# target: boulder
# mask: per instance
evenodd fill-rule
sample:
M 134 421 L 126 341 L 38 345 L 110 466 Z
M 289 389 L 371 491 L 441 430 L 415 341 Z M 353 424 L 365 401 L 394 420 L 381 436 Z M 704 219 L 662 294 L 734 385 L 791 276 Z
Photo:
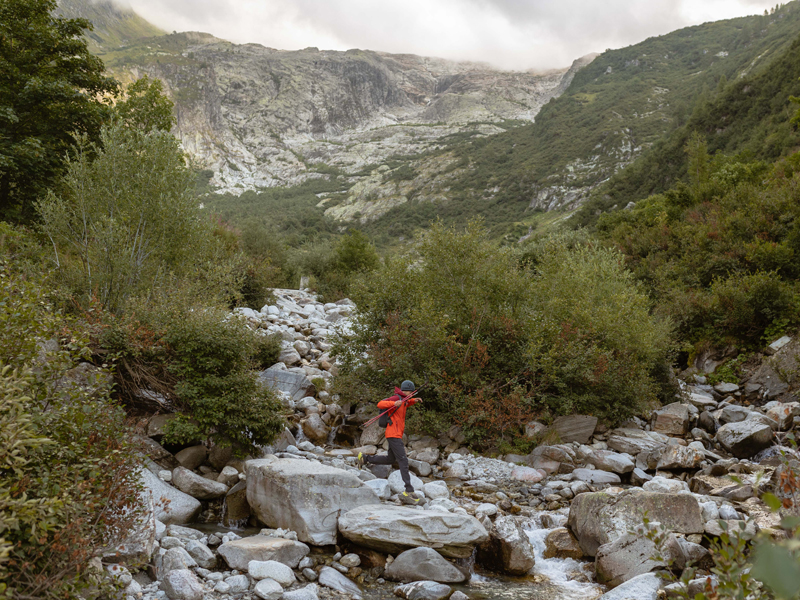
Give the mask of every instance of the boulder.
M 402 479 L 402 475 L 399 470 L 395 470 L 388 476 L 388 482 L 393 493 L 397 494 L 403 492 L 405 489 L 405 485 Z M 411 483 L 415 491 L 423 490 L 424 483 L 413 473 L 409 473 L 410 477 Z
M 423 511 L 408 507 L 400 507 L 392 505 L 366 505 L 351 510 L 339 517 L 339 529 L 343 536 L 357 544 L 380 551 L 394 553 L 408 549 L 423 546 L 435 549 L 447 557 L 464 558 L 470 556 L 474 547 L 488 541 L 489 537 L 485 529 L 477 519 L 468 515 L 435 511 Z
M 205 462 L 208 455 L 208 451 L 204 445 L 196 445 L 180 450 L 175 456 L 175 458 L 178 462 L 180 466 L 190 470 L 191 471 L 196 469 Z
M 163 578 L 165 575 L 174 570 L 189 569 L 198 566 L 195 560 L 188 553 L 182 546 L 177 546 L 168 549 L 160 558 L 160 561 L 157 563 L 159 575 Z
M 311 413 L 308 418 L 302 421 L 301 423 L 304 434 L 313 442 L 317 444 L 323 444 L 327 442 L 331 430 L 322 419 L 318 413 Z
M 380 427 L 377 421 L 362 430 L 360 440 L 361 445 L 368 446 L 366 445 L 378 446 L 382 444 L 385 438 L 385 429 Z
M 689 428 L 690 417 L 688 407 L 681 403 L 676 402 L 665 406 L 662 408 L 653 412 L 652 421 L 652 427 L 653 431 L 672 436 L 681 436 L 685 435 Z
M 426 547 L 418 547 L 401 553 L 395 559 L 385 570 L 384 577 L 394 581 L 409 582 L 429 580 L 441 583 L 458 583 L 466 580 L 466 575 L 434 550 Z
M 729 452 L 738 458 L 748 458 L 772 444 L 773 432 L 770 426 L 750 420 L 734 423 L 729 423 L 723 426 L 718 430 L 715 438 L 718 443 Z
M 669 437 L 661 433 L 645 431 L 631 428 L 619 428 L 611 432 L 608 438 L 607 444 L 608 448 L 621 453 L 629 454 L 634 456 L 643 452 L 650 452 L 661 448 L 668 443 Z
M 449 586 L 432 581 L 420 581 L 396 587 L 393 594 L 407 600 L 443 600 L 451 595 L 452 590 Z
M 206 500 L 215 499 L 225 495 L 229 489 L 225 484 L 202 477 L 183 467 L 177 467 L 172 474 L 172 480 L 175 486 L 183 492 L 197 499 Z
M 570 415 L 556 418 L 550 428 L 552 430 L 557 432 L 562 443 L 578 442 L 586 445 L 592 436 L 597 425 L 598 420 L 596 417 L 584 415 Z
M 264 561 L 253 560 L 248 563 L 247 573 L 255 580 L 271 579 L 286 587 L 290 586 L 296 582 L 296 578 L 292 569 L 288 566 L 280 562 L 272 560 Z
M 662 452 L 657 464 L 657 469 L 673 470 L 676 469 L 699 469 L 705 457 L 703 451 L 693 448 L 676 445 L 668 445 Z
M 259 599 L 263 600 L 279 600 L 283 598 L 284 591 L 282 586 L 276 581 L 272 579 L 267 578 L 259 580 L 254 587 L 254 592 Z
M 547 429 L 545 425 L 537 421 L 531 421 L 525 425 L 525 429 L 524 433 L 525 437 L 530 438 L 536 438 L 542 436 Z
M 122 543 L 103 552 L 103 558 L 110 561 L 126 564 L 136 565 L 150 562 L 155 548 L 157 533 L 156 507 L 152 494 L 145 489 L 140 495 L 140 503 L 144 509 L 132 525 L 130 532 Z
M 426 497 L 430 500 L 434 500 L 440 498 L 450 498 L 450 492 L 445 481 L 438 480 L 423 484 L 423 491 Z
M 337 591 L 348 595 L 352 598 L 360 599 L 363 597 L 360 589 L 358 585 L 331 567 L 325 566 L 320 570 L 318 580 L 319 584 Z
M 543 554 L 543 558 L 558 558 L 562 559 L 569 558 L 580 560 L 585 555 L 578 542 L 566 527 L 560 527 L 550 531 L 545 540 L 545 550 Z
M 149 420 L 146 431 L 147 436 L 158 441 L 164 436 L 167 423 L 178 417 L 176 414 L 160 414 L 154 416 Z
M 511 475 L 512 479 L 530 484 L 540 483 L 547 475 L 544 471 L 527 467 L 517 467 L 512 470 Z
M 676 494 L 685 491 L 690 491 L 687 483 L 679 479 L 670 479 L 660 476 L 655 476 L 648 481 L 643 483 L 642 487 L 645 491 L 658 493 L 671 494 Z
M 296 531 L 299 540 L 316 545 L 331 545 L 337 542 L 337 520 L 340 515 L 354 508 L 381 502 L 376 493 L 352 472 L 305 460 L 273 459 L 249 460 L 246 465 L 247 475 L 247 499 L 253 511 L 261 521 L 271 527 L 278 527 Z
M 316 395 L 316 388 L 309 378 L 305 374 L 287 370 L 274 366 L 259 373 L 259 380 L 266 386 L 281 392 L 285 394 L 294 401 L 298 401 L 305 397 Z
M 283 593 L 280 600 L 319 600 L 318 593 L 317 594 L 318 587 L 316 583 L 312 583 L 299 589 L 288 591 Z
M 657 554 L 658 550 L 652 541 L 639 535 L 628 533 L 598 548 L 596 556 L 596 573 L 598 582 L 615 587 L 635 577 L 667 566 L 665 561 L 653 560 L 653 556 Z
M 624 474 L 633 471 L 635 466 L 632 460 L 627 456 L 612 451 L 604 450 L 595 450 L 585 458 L 586 462 L 593 465 L 598 469 L 619 474 Z
M 246 496 L 247 488 L 246 481 L 238 481 L 228 492 L 225 498 L 223 515 L 222 515 L 224 527 L 234 527 L 241 524 L 249 519 L 251 512 Z
M 659 591 L 662 585 L 662 580 L 657 574 L 651 573 L 647 573 L 635 577 L 601 596 L 598 600 L 657 600 Z
M 212 569 L 216 567 L 217 559 L 213 552 L 204 544 L 196 540 L 191 540 L 185 544 L 185 551 L 194 559 L 198 566 L 208 569 Z
M 581 481 L 595 485 L 602 484 L 617 484 L 621 483 L 621 479 L 617 474 L 605 471 L 580 468 L 573 471 L 572 476 L 574 480 Z
M 202 506 L 198 500 L 165 483 L 148 469 L 141 469 L 140 471 L 145 493 L 151 494 L 153 499 L 156 519 L 165 524 L 190 522 L 200 513 Z
M 388 480 L 384 479 L 377 479 L 378 478 L 365 482 L 367 486 L 373 489 L 378 496 L 382 500 L 388 500 L 392 494 L 392 490 Z
M 224 543 L 218 549 L 219 554 L 224 558 L 230 568 L 242 571 L 247 571 L 249 563 L 253 561 L 276 561 L 295 569 L 300 562 L 310 551 L 309 547 L 302 543 L 296 541 L 262 535 L 255 535 Z
M 500 516 L 495 519 L 488 542 L 479 547 L 477 559 L 480 563 L 486 565 L 495 570 L 513 575 L 525 575 L 532 569 L 535 563 L 534 552 L 528 537 L 512 516 Z
M 705 529 L 701 510 L 696 497 L 686 494 L 667 494 L 647 492 L 612 494 L 597 492 L 579 494 L 571 503 L 568 520 L 568 526 L 577 539 L 584 553 L 590 556 L 595 556 L 599 547 L 621 537 L 641 523 L 645 510 L 650 519 L 661 523 L 667 531 L 682 534 L 702 533 Z
M 162 581 L 167 597 L 171 600 L 202 600 L 204 591 L 201 583 L 193 572 L 188 569 L 180 569 L 169 572 Z

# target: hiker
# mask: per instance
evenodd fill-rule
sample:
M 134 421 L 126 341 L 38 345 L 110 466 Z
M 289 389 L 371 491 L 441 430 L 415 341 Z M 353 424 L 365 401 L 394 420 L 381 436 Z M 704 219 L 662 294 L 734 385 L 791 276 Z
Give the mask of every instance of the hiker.
M 381 411 L 388 411 L 386 415 L 382 420 L 388 418 L 385 436 L 389 445 L 388 454 L 380 456 L 367 456 L 362 453 L 358 454 L 358 462 L 360 466 L 366 462 L 373 464 L 393 465 L 397 461 L 406 490 L 399 497 L 404 504 L 418 505 L 423 503 L 421 497 L 414 492 L 409 472 L 408 460 L 402 440 L 404 433 L 406 411 L 408 407 L 420 401 L 420 398 L 410 397 L 417 389 L 412 381 L 406 380 L 401 383 L 399 388 L 395 387 L 395 394 L 390 397 L 379 402 L 377 406 Z

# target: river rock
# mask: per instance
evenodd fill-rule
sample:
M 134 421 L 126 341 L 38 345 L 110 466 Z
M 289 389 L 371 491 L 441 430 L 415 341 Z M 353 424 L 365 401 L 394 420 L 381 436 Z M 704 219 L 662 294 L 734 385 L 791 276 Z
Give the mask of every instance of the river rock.
M 621 479 L 617 474 L 605 471 L 580 468 L 581 469 L 575 469 L 571 474 L 573 479 L 595 485 L 602 484 L 617 484 L 621 483 Z
M 729 452 L 738 458 L 748 458 L 771 445 L 773 436 L 772 428 L 762 423 L 747 420 L 741 422 L 724 424 L 717 432 L 715 439 Z
M 327 442 L 331 430 L 322 419 L 318 413 L 313 413 L 309 415 L 310 416 L 301 422 L 304 434 L 313 442 L 319 444 L 323 444 Z
M 377 421 L 361 430 L 360 443 L 365 446 L 369 445 L 378 446 L 383 443 L 385 433 L 385 429 L 380 427 Z
M 511 475 L 512 479 L 530 484 L 540 483 L 547 475 L 544 471 L 527 467 L 517 467 L 512 470 Z
M 449 586 L 432 581 L 419 581 L 397 587 L 394 591 L 395 595 L 408 600 L 443 600 L 451 594 L 452 590 Z
M 666 494 L 647 492 L 612 494 L 597 492 L 580 494 L 573 499 L 569 510 L 568 526 L 577 539 L 583 551 L 590 556 L 595 556 L 599 547 L 621 537 L 642 523 L 642 514 L 646 511 L 650 520 L 659 522 L 670 532 L 687 534 L 703 532 L 705 528 L 700 507 L 696 498 L 687 494 Z
M 545 540 L 545 550 L 543 554 L 543 558 L 558 558 L 562 559 L 569 558 L 580 560 L 585 555 L 578 542 L 566 527 L 559 527 L 549 532 Z
M 273 366 L 259 374 L 259 379 L 262 383 L 271 388 L 282 392 L 295 401 L 298 401 L 305 397 L 316 395 L 316 388 L 309 378 L 303 374 Z
M 557 432 L 562 443 L 577 442 L 581 444 L 586 444 L 591 438 L 597 425 L 598 420 L 596 417 L 584 415 L 570 415 L 556 418 L 550 428 L 552 430 Z
M 478 550 L 478 561 L 496 570 L 513 575 L 523 575 L 528 573 L 533 567 L 535 563 L 534 552 L 528 537 L 513 518 L 508 516 L 501 516 L 496 518 L 490 533 L 490 538 L 488 542 L 480 546 Z
M 170 600 L 202 600 L 204 591 L 201 583 L 193 572 L 187 569 L 177 569 L 169 572 L 162 580 L 163 586 L 167 596 Z
M 653 557 L 658 551 L 654 543 L 645 537 L 629 533 L 597 548 L 596 558 L 596 572 L 598 581 L 611 587 L 615 587 L 639 575 L 651 572 L 657 569 L 667 567 L 666 562 L 653 560 Z
M 657 463 L 657 469 L 673 470 L 676 469 L 699 469 L 705 457 L 703 451 L 693 448 L 676 445 L 670 445 L 665 447 Z
M 392 490 L 388 480 L 386 479 L 376 479 L 378 478 L 365 482 L 367 486 L 373 489 L 377 495 L 381 500 L 388 500 L 392 494 Z
M 208 454 L 207 448 L 203 445 L 196 445 L 184 449 L 175 454 L 175 458 L 181 466 L 191 471 L 196 469 L 205 462 Z
M 405 551 L 398 555 L 392 563 L 385 569 L 384 576 L 388 579 L 405 583 L 410 582 L 428 580 L 443 583 L 458 583 L 466 580 L 466 575 L 434 550 L 426 547 L 420 547 Z
M 665 406 L 658 410 L 654 411 L 652 419 L 652 427 L 653 431 L 672 436 L 684 436 L 688 430 L 690 418 L 688 406 L 677 402 Z
M 263 600 L 280 600 L 283 596 L 284 590 L 280 583 L 270 578 L 263 578 L 265 579 L 258 580 L 253 590 L 257 597 Z
M 288 591 L 283 593 L 281 600 L 318 600 L 318 587 L 316 583 L 312 583 L 299 589 Z
M 353 598 L 359 599 L 362 598 L 362 593 L 358 585 L 331 567 L 325 566 L 320 570 L 318 580 L 319 584 L 348 595 Z
M 623 474 L 631 472 L 635 466 L 632 460 L 625 455 L 610 451 L 604 450 L 595 450 L 586 457 L 586 462 L 593 465 L 598 469 L 619 474 Z
M 216 567 L 217 559 L 213 552 L 204 544 L 196 540 L 191 540 L 186 543 L 185 550 L 196 562 L 198 566 L 208 569 L 212 569 Z
M 202 507 L 200 502 L 191 496 L 162 481 L 148 469 L 140 469 L 141 477 L 145 492 L 151 494 L 154 502 L 155 518 L 165 524 L 191 522 L 200 512 Z
M 178 467 L 173 471 L 172 478 L 174 485 L 183 492 L 195 498 L 203 500 L 208 500 L 218 498 L 225 495 L 229 488 L 225 484 L 202 477 L 183 467 Z
M 598 600 L 657 600 L 659 591 L 662 585 L 662 580 L 657 574 L 651 573 L 647 573 L 634 577 L 612 590 L 602 595 Z
M 655 476 L 648 481 L 642 484 L 642 488 L 646 491 L 650 492 L 668 494 L 677 494 L 685 491 L 689 491 L 689 487 L 687 483 L 679 479 L 670 479 L 660 476 Z
M 251 561 L 276 561 L 295 569 L 300 562 L 310 551 L 309 547 L 300 542 L 279 538 L 270 537 L 262 535 L 256 535 L 224 543 L 217 550 L 231 568 L 246 572 Z
M 411 548 L 424 546 L 438 550 L 444 557 L 465 558 L 471 555 L 474 546 L 488 541 L 489 537 L 485 529 L 477 519 L 471 516 L 457 513 L 447 513 L 435 511 L 423 511 L 408 507 L 400 507 L 392 505 L 364 505 L 349 511 L 339 517 L 339 529 L 344 537 L 358 544 L 380 551 L 393 553 Z
M 392 492 L 396 494 L 401 493 L 405 490 L 405 485 L 402 479 L 402 475 L 399 470 L 395 470 L 389 475 L 388 480 Z M 423 490 L 424 484 L 417 476 L 409 472 L 411 483 L 415 491 Z
M 174 570 L 189 569 L 198 566 L 196 562 L 183 547 L 178 546 L 170 548 L 160 557 L 160 561 L 158 565 L 158 571 L 161 577 Z
M 432 481 L 423 485 L 423 491 L 427 499 L 433 500 L 450 497 L 450 493 L 446 483 L 443 481 Z
M 609 435 L 607 443 L 607 447 L 618 452 L 632 455 L 636 455 L 642 452 L 650 452 L 658 449 L 666 445 L 669 441 L 669 437 L 660 433 L 630 428 L 620 428 L 612 431 Z
M 247 499 L 253 511 L 261 521 L 271 527 L 278 527 L 296 531 L 299 540 L 316 545 L 331 545 L 337 542 L 337 518 L 342 514 L 356 507 L 380 503 L 377 494 L 354 473 L 305 460 L 285 459 L 263 459 L 247 461 Z
M 290 586 L 297 581 L 294 573 L 290 567 L 280 562 L 274 560 L 264 561 L 253 560 L 248 563 L 247 572 L 254 580 L 260 580 L 269 578 L 277 582 L 284 587 Z

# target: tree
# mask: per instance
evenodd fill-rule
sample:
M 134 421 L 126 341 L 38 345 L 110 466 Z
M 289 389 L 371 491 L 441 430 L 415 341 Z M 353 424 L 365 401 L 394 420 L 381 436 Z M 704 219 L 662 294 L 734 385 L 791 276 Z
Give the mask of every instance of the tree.
M 127 98 L 117 103 L 114 111 L 127 126 L 137 128 L 145 133 L 155 129 L 162 131 L 169 132 L 175 122 L 173 111 L 174 103 L 163 94 L 163 86 L 160 80 L 150 80 L 146 75 L 133 83 L 126 90 Z
M 96 140 L 102 125 L 111 110 L 107 97 L 118 92 L 118 83 L 105 75 L 102 61 L 89 53 L 83 31 L 93 27 L 87 19 L 69 19 L 52 16 L 57 4 L 56 0 L 0 0 L 0 218 L 19 220 L 31 217 L 34 200 L 50 187 L 63 171 L 63 157 L 76 141 L 72 135 L 76 132 L 86 135 L 89 140 Z

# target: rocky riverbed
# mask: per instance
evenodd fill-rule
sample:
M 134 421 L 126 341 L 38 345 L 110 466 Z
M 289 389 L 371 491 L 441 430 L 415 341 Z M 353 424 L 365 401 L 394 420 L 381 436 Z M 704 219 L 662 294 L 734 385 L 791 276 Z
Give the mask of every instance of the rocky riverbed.
M 307 292 L 275 290 L 276 303 L 258 311 L 237 311 L 253 328 L 282 336 L 281 362 L 261 373 L 262 381 L 282 395 L 290 426 L 259 456 L 246 461 L 233 458 L 228 450 L 198 445 L 170 453 L 158 443 L 169 415 L 153 416 L 142 436 L 149 457 L 142 475 L 150 512 L 118 554 L 107 556 L 107 569 L 120 581 L 121 597 L 146 600 L 367 598 L 399 597 L 412 599 L 551 598 L 655 599 L 663 584 L 656 573 L 667 566 L 653 559 L 657 548 L 642 533 L 644 514 L 668 533 L 664 551 L 678 568 L 695 563 L 704 577 L 710 576 L 709 540 L 721 534 L 721 520 L 732 529 L 779 531 L 778 518 L 758 499 L 784 467 L 777 443 L 800 422 L 800 405 L 794 400 L 792 384 L 778 373 L 798 355 L 795 341 L 780 339 L 743 386 L 727 383 L 710 386 L 698 371 L 683 374 L 689 381 L 674 402 L 609 431 L 592 416 L 576 415 L 556 419 L 549 427 L 533 421 L 525 435 L 560 439 L 559 444 L 537 446 L 529 455 L 477 456 L 464 447 L 464 438 L 457 426 L 437 437 L 409 436 L 407 442 L 415 489 L 427 499 L 424 507 L 403 507 L 396 496 L 403 488 L 399 473 L 381 465 L 358 469 L 356 454 L 381 452 L 386 443 L 378 426 L 362 427 L 374 409 L 337 403 L 322 387 L 337 373 L 328 340 L 334 329 L 348 330 L 353 303 L 320 304 Z M 135 564 L 146 568 L 131 576 Z

